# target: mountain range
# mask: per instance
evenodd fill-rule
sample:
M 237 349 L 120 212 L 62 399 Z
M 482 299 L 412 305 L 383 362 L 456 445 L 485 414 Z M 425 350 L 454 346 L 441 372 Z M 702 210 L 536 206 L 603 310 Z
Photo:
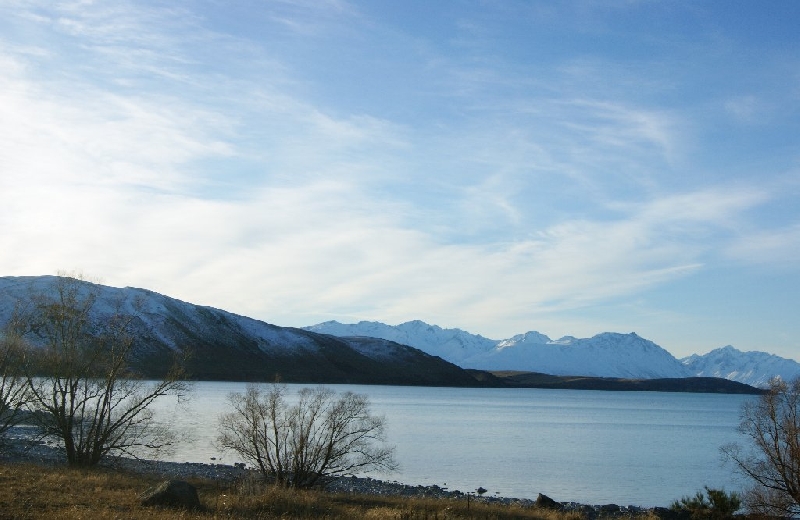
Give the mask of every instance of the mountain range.
M 800 373 L 800 363 L 765 353 L 741 352 L 729 347 L 679 360 L 658 345 L 635 334 L 605 333 L 586 339 L 567 337 L 555 340 L 535 331 L 502 340 L 493 340 L 457 329 L 446 329 L 417 320 L 394 326 L 369 321 L 348 325 L 330 321 L 304 328 L 281 327 L 211 307 L 192 304 L 140 288 L 116 288 L 80 281 L 80 291 L 97 296 L 91 319 L 101 322 L 117 312 L 133 316 L 134 366 L 147 377 L 160 377 L 169 369 L 176 353 L 189 353 L 186 370 L 194 379 L 207 380 L 272 381 L 277 376 L 287 382 L 381 384 L 443 386 L 506 386 L 587 387 L 586 378 L 541 378 L 541 373 L 557 376 L 586 376 L 605 379 L 596 384 L 603 389 L 620 383 L 614 380 L 656 380 L 703 377 L 685 388 L 713 388 L 723 392 L 744 390 L 731 385 L 718 385 L 711 380 L 721 378 L 760 387 L 776 375 L 790 380 Z M 0 277 L 0 333 L 17 305 L 37 294 L 52 295 L 63 278 L 52 276 Z M 636 389 L 627 382 L 624 389 Z M 675 390 L 682 385 L 668 384 Z
M 705 354 L 678 359 L 657 344 L 634 333 L 625 334 L 606 332 L 587 338 L 563 337 L 554 341 L 540 332 L 532 331 L 502 340 L 493 340 L 458 329 L 445 329 L 416 320 L 392 326 L 381 323 L 364 321 L 352 325 L 330 321 L 307 327 L 311 331 L 338 336 L 367 336 L 387 339 L 415 347 L 465 368 L 492 371 L 522 371 L 564 376 L 585 376 L 609 378 L 644 379 L 700 377 L 718 377 L 758 387 L 765 387 L 772 378 L 778 376 L 788 381 L 800 376 L 800 363 L 793 360 L 762 352 L 742 352 L 728 345 Z

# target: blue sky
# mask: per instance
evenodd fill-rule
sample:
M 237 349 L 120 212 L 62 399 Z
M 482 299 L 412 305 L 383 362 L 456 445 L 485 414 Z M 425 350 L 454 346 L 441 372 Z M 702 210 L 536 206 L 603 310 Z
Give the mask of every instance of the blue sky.
M 636 332 L 680 356 L 728 345 L 800 358 L 800 2 L 551 1 L 363 1 L 325 0 L 129 2 L 5 0 L 0 9 L 0 274 L 35 275 L 75 269 L 110 285 L 141 287 L 286 326 L 312 325 L 324 320 L 401 322 L 416 319 L 501 339 L 527 331 L 586 337 L 603 331 Z

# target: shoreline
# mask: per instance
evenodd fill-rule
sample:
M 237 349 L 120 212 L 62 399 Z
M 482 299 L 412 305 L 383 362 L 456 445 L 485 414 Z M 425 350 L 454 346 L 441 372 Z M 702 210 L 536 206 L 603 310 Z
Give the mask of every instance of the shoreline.
M 377 479 L 370 477 L 343 476 L 333 478 L 322 487 L 323 491 L 331 493 L 453 500 L 469 500 L 491 504 L 516 505 L 523 507 L 539 507 L 583 514 L 589 520 L 600 517 L 629 517 L 651 513 L 661 518 L 680 518 L 680 514 L 663 507 L 646 507 L 612 504 L 593 505 L 576 502 L 557 502 L 542 494 L 536 499 L 495 496 L 480 496 L 473 492 L 464 492 L 441 487 L 437 485 L 415 485 Z M 229 484 L 249 478 L 259 478 L 258 473 L 242 464 L 225 464 L 163 461 L 116 456 L 109 456 L 99 464 L 100 469 L 119 470 L 166 479 L 204 479 Z M 32 426 L 17 426 L 10 429 L 0 454 L 0 464 L 30 463 L 50 467 L 65 466 L 63 451 L 57 447 L 31 437 Z

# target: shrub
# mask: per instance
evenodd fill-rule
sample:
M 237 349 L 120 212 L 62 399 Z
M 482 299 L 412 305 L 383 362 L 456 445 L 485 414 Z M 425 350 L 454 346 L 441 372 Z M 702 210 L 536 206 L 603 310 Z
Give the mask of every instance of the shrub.
M 738 493 L 734 492 L 728 493 L 721 489 L 712 489 L 705 486 L 705 494 L 708 498 L 699 490 L 694 497 L 684 497 L 677 501 L 673 502 L 671 509 L 675 511 L 684 511 L 690 513 L 692 518 L 697 519 L 715 519 L 730 518 L 741 507 L 741 498 Z
M 256 385 L 248 385 L 245 394 L 233 393 L 228 397 L 232 410 L 220 417 L 217 444 L 222 449 L 234 451 L 256 467 L 265 478 L 273 478 L 278 485 L 297 488 L 311 487 L 325 477 L 337 476 L 368 469 L 391 470 L 395 468 L 394 449 L 384 445 L 385 420 L 370 413 L 368 397 L 348 392 L 338 396 L 331 390 L 322 387 L 315 389 L 302 388 L 295 404 L 289 404 L 285 398 L 286 387 L 275 383 L 268 391 Z

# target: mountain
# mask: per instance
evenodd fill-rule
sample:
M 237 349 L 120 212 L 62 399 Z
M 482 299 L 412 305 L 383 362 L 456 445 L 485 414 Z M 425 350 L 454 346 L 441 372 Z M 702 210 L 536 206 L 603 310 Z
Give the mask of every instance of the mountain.
M 776 355 L 763 352 L 743 352 L 731 346 L 726 346 L 712 351 L 704 355 L 693 355 L 680 360 L 690 372 L 699 376 L 719 377 L 735 381 L 743 382 L 753 386 L 766 387 L 770 379 L 777 376 L 787 381 L 800 377 L 800 363 L 793 360 L 780 357 Z
M 367 336 L 389 339 L 415 347 L 465 368 L 481 370 L 509 370 L 545 373 L 553 375 L 573 375 L 621 378 L 681 378 L 691 376 L 689 370 L 663 348 L 635 334 L 602 333 L 590 338 L 580 339 L 568 336 L 554 341 L 544 334 L 532 331 L 502 341 L 492 340 L 457 329 L 445 329 L 419 321 L 406 322 L 395 327 L 375 322 L 362 322 L 349 325 L 328 321 L 305 329 L 330 335 Z
M 97 297 L 90 317 L 100 323 L 116 312 L 135 316 L 133 323 L 135 343 L 133 365 L 148 377 L 160 377 L 169 368 L 176 353 L 189 352 L 187 368 L 192 378 L 208 380 L 273 381 L 278 374 L 284 382 L 385 384 L 440 386 L 476 386 L 476 379 L 463 369 L 413 347 L 382 339 L 362 338 L 340 338 L 295 328 L 280 327 L 210 307 L 198 306 L 143 289 L 133 288 L 117 288 L 81 282 L 80 290 L 85 296 L 93 292 Z M 40 277 L 0 277 L 0 330 L 7 323 L 17 304 L 28 300 L 32 294 L 53 295 L 59 282 L 59 277 L 44 276 Z
M 688 377 L 690 374 L 683 365 L 665 350 L 654 343 L 635 334 L 602 333 L 590 338 L 581 339 L 570 337 L 552 341 L 542 334 L 529 332 L 523 335 L 499 342 L 492 351 L 465 360 L 462 367 L 489 370 L 516 370 L 545 373 L 553 375 L 574 375 L 602 377 L 644 379 Z
M 555 341 L 534 330 L 499 342 L 458 329 L 446 329 L 415 320 L 394 327 L 373 321 L 347 325 L 332 321 L 301 329 L 281 327 L 214 308 L 188 303 L 144 289 L 111 287 L 82 282 L 80 290 L 97 296 L 91 317 L 100 323 L 116 312 L 134 316 L 134 366 L 148 377 L 160 377 L 169 369 L 176 354 L 188 352 L 187 370 L 192 378 L 207 380 L 272 381 L 278 374 L 285 382 L 375 384 L 442 386 L 523 386 L 534 383 L 530 376 L 496 377 L 485 370 L 539 372 L 557 376 L 585 376 L 622 379 L 676 379 L 691 376 L 716 376 L 760 386 L 776 374 L 788 379 L 800 373 L 799 363 L 762 353 L 742 353 L 730 347 L 678 361 L 658 345 L 635 334 L 605 333 L 582 339 L 567 336 Z M 53 294 L 60 278 L 51 276 L 32 277 L 0 277 L 0 332 L 18 304 L 34 294 Z M 699 382 L 688 384 L 670 382 L 669 387 L 700 388 Z M 582 382 L 574 384 L 608 387 L 609 381 Z M 629 387 L 632 383 L 612 383 Z
M 355 336 L 379 338 L 414 347 L 457 364 L 476 356 L 487 353 L 495 347 L 497 342 L 478 335 L 474 335 L 459 329 L 444 329 L 438 326 L 415 320 L 395 326 L 391 326 L 378 322 L 362 321 L 356 324 L 343 324 L 336 321 L 330 321 L 303 328 L 306 330 L 336 336 Z
M 590 338 L 577 338 L 569 336 L 554 340 L 543 334 L 533 331 L 502 340 L 492 340 L 457 329 L 445 329 L 419 321 L 413 321 L 394 326 L 373 322 L 363 322 L 348 325 L 330 321 L 306 328 L 317 332 L 334 335 L 369 336 L 389 339 L 410 345 L 468 369 L 495 371 L 519 371 L 550 374 L 560 376 L 588 376 L 606 378 L 646 379 L 700 377 L 719 377 L 763 388 L 772 377 L 779 376 L 787 380 L 800 376 L 800 363 L 763 352 L 741 352 L 731 347 L 716 350 L 702 356 L 696 355 L 680 360 L 658 345 L 635 334 L 602 333 Z

